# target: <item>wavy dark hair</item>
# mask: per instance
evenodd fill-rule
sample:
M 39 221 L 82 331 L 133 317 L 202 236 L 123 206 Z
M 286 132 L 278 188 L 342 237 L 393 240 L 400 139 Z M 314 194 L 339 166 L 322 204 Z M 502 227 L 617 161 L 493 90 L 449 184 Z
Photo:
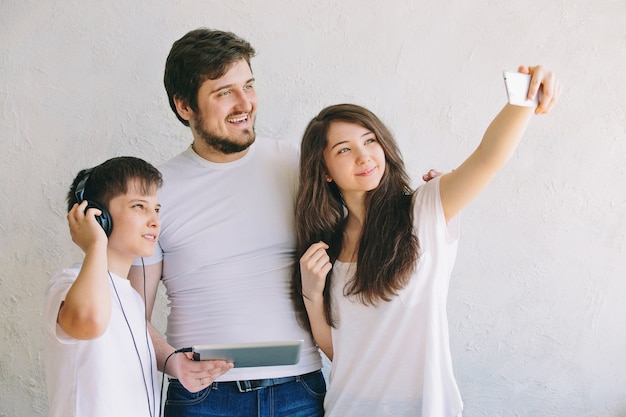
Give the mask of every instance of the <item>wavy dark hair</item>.
M 254 48 L 245 40 L 230 32 L 201 28 L 189 32 L 173 44 L 166 61 L 164 77 L 164 83 L 171 108 L 178 118 L 186 127 L 190 124 L 178 114 L 174 100 L 176 98 L 184 100 L 194 112 L 198 111 L 197 97 L 198 91 L 204 81 L 208 79 L 214 80 L 223 76 L 233 64 L 244 58 L 250 67 L 250 60 L 255 54 Z
M 355 276 L 345 285 L 344 296 L 356 296 L 364 305 L 373 305 L 391 300 L 408 282 L 419 255 L 419 243 L 414 230 L 412 209 L 413 193 L 400 151 L 391 133 L 375 114 L 361 106 L 350 104 L 340 104 L 325 108 L 309 123 L 304 133 L 301 146 L 299 191 L 296 203 L 296 229 L 297 241 L 296 256 L 297 261 L 314 242 L 323 241 L 329 245 L 328 253 L 333 264 L 341 250 L 346 218 L 344 203 L 335 182 L 328 183 L 325 179 L 328 173 L 323 155 L 327 142 L 327 133 L 332 122 L 341 121 L 359 124 L 374 133 L 385 154 L 386 166 L 379 186 L 367 193 L 365 204 L 366 213 L 362 233 L 359 241 Z M 310 331 L 310 325 L 304 304 L 299 262 L 296 262 L 292 279 L 292 296 L 300 324 Z M 324 304 L 326 320 L 329 325 L 336 326 L 331 309 L 329 274 L 324 291 Z

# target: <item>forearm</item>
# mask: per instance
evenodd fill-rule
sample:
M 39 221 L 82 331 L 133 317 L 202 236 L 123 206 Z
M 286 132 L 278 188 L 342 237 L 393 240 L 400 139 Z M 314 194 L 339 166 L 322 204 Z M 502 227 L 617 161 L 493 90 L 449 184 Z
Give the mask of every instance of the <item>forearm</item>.
M 158 370 L 163 371 L 165 361 L 170 354 L 176 350 L 175 348 L 170 345 L 163 336 L 151 323 L 152 310 L 156 300 L 158 286 L 161 278 L 162 268 L 162 262 L 145 266 L 131 266 L 128 277 L 133 287 L 144 299 L 146 306 L 146 318 L 151 339 L 154 347 Z M 167 365 L 167 373 L 173 377 L 174 375 L 171 357 Z
M 475 153 L 480 158 L 485 170 L 495 173 L 506 164 L 513 154 L 521 140 L 530 120 L 534 113 L 534 109 L 526 107 L 516 106 L 507 104 L 493 120 L 488 127 Z
M 488 127 L 478 148 L 455 170 L 441 177 L 440 184 L 440 194 L 445 216 L 447 222 L 458 213 L 484 189 L 497 173 L 510 159 L 517 147 L 533 114 L 534 109 L 507 104 L 493 120 Z
M 330 326 L 326 321 L 323 303 L 321 299 L 316 301 L 305 298 L 305 305 L 309 319 L 313 336 L 315 341 L 318 346 L 331 361 L 333 357 L 332 330 Z
M 176 376 L 172 372 L 172 367 L 168 366 L 167 371 L 170 372 L 165 372 L 163 368 L 165 361 L 170 354 L 175 351 L 175 348 L 170 345 L 169 344 L 161 333 L 148 321 L 148 327 L 151 339 L 154 347 L 158 369 L 163 372 L 167 373 L 172 376 Z M 168 365 L 172 363 L 168 361 Z

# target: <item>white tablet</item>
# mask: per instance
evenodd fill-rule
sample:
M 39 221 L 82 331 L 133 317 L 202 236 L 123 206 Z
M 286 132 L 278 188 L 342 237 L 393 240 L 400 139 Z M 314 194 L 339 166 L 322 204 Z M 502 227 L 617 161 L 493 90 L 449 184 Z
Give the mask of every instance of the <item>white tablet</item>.
M 300 353 L 303 340 L 257 343 L 225 344 L 199 345 L 193 346 L 193 360 L 223 360 L 232 362 L 236 368 L 246 367 L 275 366 L 286 365 L 293 365 L 298 363 L 300 358 Z

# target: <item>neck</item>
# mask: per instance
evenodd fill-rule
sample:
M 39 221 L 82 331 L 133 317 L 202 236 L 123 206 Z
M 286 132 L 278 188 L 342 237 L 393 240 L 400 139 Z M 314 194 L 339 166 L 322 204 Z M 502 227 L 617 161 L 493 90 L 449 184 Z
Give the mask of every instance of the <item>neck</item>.
M 127 279 L 129 274 L 130 268 L 134 259 L 128 259 L 126 258 L 122 259 L 118 256 L 110 251 L 109 251 L 107 256 L 108 258 L 107 266 L 110 273 L 117 275 L 119 277 Z
M 346 206 L 348 210 L 348 224 L 352 223 L 362 228 L 365 216 L 365 193 L 359 193 L 358 195 L 352 194 L 342 194 L 343 199 Z
M 345 228 L 343 232 L 343 243 L 338 258 L 341 262 L 356 262 L 357 260 L 358 248 L 360 243 L 360 239 L 365 218 L 365 207 L 364 200 L 365 194 L 357 196 L 353 195 L 344 195 L 344 201 L 348 210 L 348 214 Z
M 218 163 L 225 163 L 232 162 L 238 160 L 242 158 L 248 153 L 249 147 L 244 150 L 240 152 L 230 154 L 226 154 L 212 147 L 207 144 L 202 140 L 195 140 L 195 138 L 191 146 L 193 150 L 197 155 L 206 160 L 211 162 Z
M 362 221 L 354 216 L 349 216 L 343 234 L 342 245 L 338 257 L 339 260 L 343 262 L 357 262 L 358 251 L 362 229 Z

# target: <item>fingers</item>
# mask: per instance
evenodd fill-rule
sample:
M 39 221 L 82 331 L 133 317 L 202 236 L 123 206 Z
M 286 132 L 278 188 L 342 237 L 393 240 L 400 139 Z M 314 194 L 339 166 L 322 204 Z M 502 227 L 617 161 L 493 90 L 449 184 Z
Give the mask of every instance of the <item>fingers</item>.
M 562 86 L 559 80 L 555 77 L 553 73 L 550 73 L 550 77 L 547 82 L 542 83 L 542 89 L 543 95 L 537 108 L 535 112 L 537 114 L 545 114 L 549 113 L 557 102 L 560 96 L 561 92 Z
M 554 73 L 541 66 L 534 66 L 528 67 L 524 66 L 520 66 L 518 70 L 524 73 L 531 74 L 532 76 L 529 88 L 528 99 L 534 99 L 536 95 L 538 95 L 541 90 L 541 95 L 539 104 L 535 110 L 535 114 L 545 114 L 549 113 L 557 102 L 560 96 L 562 87 L 560 82 Z
M 188 390 L 191 392 L 196 392 L 206 388 L 211 385 L 214 381 L 224 374 L 233 367 L 234 364 L 223 361 L 199 361 L 202 362 L 213 362 L 213 367 L 209 368 L 203 372 L 196 373 L 191 380 L 196 387 L 196 391 Z
M 176 366 L 178 371 L 177 376 L 182 385 L 189 391 L 193 393 L 197 392 L 208 387 L 217 379 L 233 368 L 233 364 L 222 360 L 214 361 L 210 360 L 204 361 L 194 361 L 186 355 L 178 355 Z
M 442 173 L 434 169 L 430 169 L 427 173 L 422 176 L 422 179 L 426 182 L 427 182 L 441 175 Z
M 532 77 L 530 83 L 527 98 L 531 100 L 535 98 L 539 93 L 540 87 L 541 89 L 543 79 L 545 71 L 540 65 L 535 67 L 529 67 L 528 70 Z
M 102 214 L 101 210 L 92 207 L 85 211 L 88 204 L 88 200 L 84 200 L 79 204 L 75 203 L 70 211 L 69 211 L 67 216 L 68 222 L 77 224 L 83 222 L 86 218 L 90 217 L 96 219 L 94 217 Z
M 87 201 L 83 201 L 79 204 L 75 203 L 67 215 L 68 222 L 75 222 L 80 221 L 81 218 L 84 217 L 84 211 L 87 204 Z
M 67 218 L 71 236 L 74 243 L 78 245 L 85 252 L 95 244 L 106 243 L 108 240 L 102 227 L 100 227 L 95 216 L 102 213 L 99 209 L 91 208 L 85 212 L 88 202 L 83 200 L 80 204 L 74 204 L 72 208 L 67 214 Z
M 310 246 L 308 250 L 303 255 L 300 260 L 301 270 L 318 275 L 322 274 L 325 269 L 327 274 L 330 270 L 330 258 L 327 253 L 328 245 L 323 242 L 319 242 Z
M 330 258 L 326 251 L 329 246 L 323 242 L 319 242 L 310 246 L 308 250 L 303 255 L 300 260 L 300 265 L 302 285 L 302 294 L 305 299 L 313 301 L 322 299 L 326 281 L 326 277 L 332 268 L 332 264 L 330 262 Z

